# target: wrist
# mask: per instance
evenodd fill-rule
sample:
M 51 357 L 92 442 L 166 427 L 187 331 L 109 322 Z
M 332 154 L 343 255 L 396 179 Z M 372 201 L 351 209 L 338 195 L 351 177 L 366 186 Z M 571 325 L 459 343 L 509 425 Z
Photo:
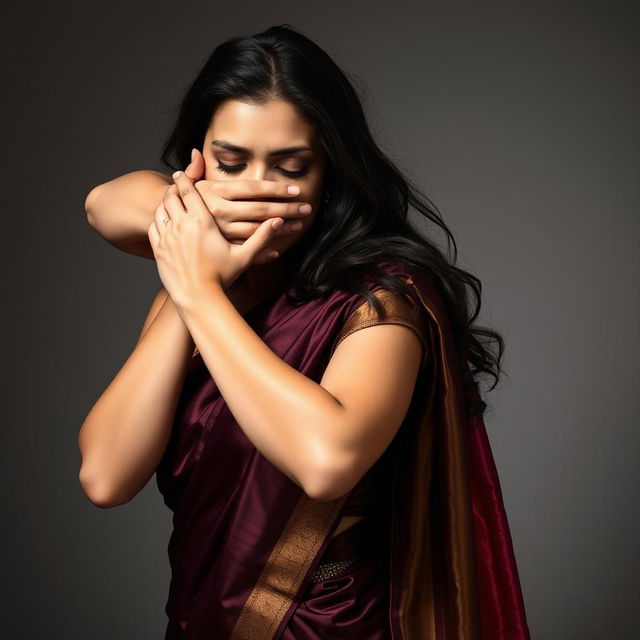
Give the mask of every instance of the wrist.
M 189 314 L 200 309 L 207 304 L 223 298 L 227 298 L 225 290 L 222 284 L 217 281 L 211 281 L 200 285 L 196 288 L 192 288 L 188 293 L 185 293 L 173 301 L 183 318 L 185 314 Z
M 164 339 L 173 344 L 180 344 L 184 351 L 185 355 L 191 355 L 195 346 L 195 343 L 188 328 L 181 315 L 179 309 L 174 303 L 170 296 L 167 295 L 154 321 L 163 327 Z

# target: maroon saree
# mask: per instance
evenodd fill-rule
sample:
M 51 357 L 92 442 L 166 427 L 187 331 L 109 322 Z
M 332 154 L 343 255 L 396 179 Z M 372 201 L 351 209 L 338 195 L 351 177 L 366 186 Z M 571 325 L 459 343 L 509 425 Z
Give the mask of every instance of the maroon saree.
M 381 513 L 378 523 L 381 545 L 362 555 L 340 580 L 312 583 L 312 574 L 323 562 L 349 556 L 370 538 L 367 519 L 332 537 L 352 493 L 329 503 L 311 499 L 257 450 L 240 429 L 198 354 L 187 372 L 170 439 L 155 476 L 166 505 L 173 511 L 173 529 L 168 548 L 172 576 L 166 606 L 168 621 L 165 639 L 302 640 L 341 638 L 409 640 L 527 640 L 529 636 L 515 559 L 497 474 L 482 417 L 467 417 L 466 400 L 479 398 L 476 387 L 467 392 L 468 369 L 456 353 L 443 303 L 431 276 L 395 261 L 382 261 L 386 270 L 412 283 L 422 300 L 422 338 L 429 342 L 408 413 L 390 446 L 374 467 L 384 465 L 387 491 L 380 490 Z M 349 332 L 376 322 L 358 320 L 366 304 L 358 294 L 337 289 L 328 296 L 295 306 L 283 291 L 243 316 L 260 338 L 282 359 L 318 383 L 338 342 Z M 379 285 L 367 280 L 370 291 L 385 294 Z M 334 627 L 339 614 L 344 623 Z M 372 559 L 384 556 L 377 566 Z

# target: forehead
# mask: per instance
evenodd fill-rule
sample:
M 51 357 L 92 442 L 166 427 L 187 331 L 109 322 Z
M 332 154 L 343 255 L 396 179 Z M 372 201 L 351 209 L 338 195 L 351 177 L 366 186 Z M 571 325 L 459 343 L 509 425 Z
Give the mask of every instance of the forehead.
M 264 145 L 268 147 L 310 144 L 313 140 L 314 130 L 312 124 L 300 115 L 292 103 L 282 100 L 273 100 L 260 104 L 255 104 L 234 100 L 227 100 L 220 105 L 214 114 L 207 133 L 207 138 L 228 140 L 240 146 L 255 147 Z

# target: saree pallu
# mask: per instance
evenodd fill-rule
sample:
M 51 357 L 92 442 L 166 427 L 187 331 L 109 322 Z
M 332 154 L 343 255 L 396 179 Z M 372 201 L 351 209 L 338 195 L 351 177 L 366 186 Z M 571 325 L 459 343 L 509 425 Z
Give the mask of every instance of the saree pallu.
M 381 459 L 389 460 L 388 517 L 381 520 L 386 562 L 364 553 L 339 581 L 327 613 L 356 604 L 368 605 L 348 623 L 318 636 L 312 625 L 323 626 L 317 599 L 328 585 L 310 582 L 314 570 L 340 549 L 341 539 L 354 546 L 366 520 L 331 539 L 350 494 L 328 503 L 311 499 L 252 445 L 237 423 L 198 354 L 193 358 L 181 393 L 171 436 L 155 476 L 166 505 L 173 511 L 173 530 L 168 547 L 171 581 L 165 610 L 169 619 L 164 640 L 303 640 L 339 638 L 410 640 L 520 640 L 529 638 L 521 589 L 498 477 L 481 415 L 467 416 L 465 400 L 478 389 L 468 388 L 469 371 L 456 352 L 443 301 L 431 276 L 397 261 L 381 261 L 384 269 L 410 283 L 418 294 L 429 343 L 407 415 Z M 351 331 L 376 322 L 352 323 L 364 305 L 361 295 L 338 289 L 323 297 L 297 306 L 283 293 L 260 304 L 243 317 L 276 355 L 311 379 L 319 383 L 334 348 L 351 322 Z M 381 286 L 365 278 L 367 288 L 380 294 Z M 317 603 L 309 618 L 309 602 Z

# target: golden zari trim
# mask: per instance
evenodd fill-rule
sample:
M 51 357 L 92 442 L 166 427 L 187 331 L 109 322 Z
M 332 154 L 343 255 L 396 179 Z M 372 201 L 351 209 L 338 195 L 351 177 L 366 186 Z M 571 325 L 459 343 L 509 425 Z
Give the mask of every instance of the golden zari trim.
M 430 334 L 425 316 L 420 309 L 414 309 L 411 303 L 394 292 L 382 289 L 372 293 L 381 303 L 385 314 L 378 317 L 375 308 L 366 300 L 352 312 L 345 322 L 334 343 L 332 353 L 336 349 L 340 342 L 355 331 L 371 326 L 383 324 L 397 324 L 406 326 L 416 332 L 426 348 L 430 340 Z M 408 284 L 414 284 L 410 280 Z
M 228 640 L 271 640 L 293 603 L 302 583 L 333 525 L 348 494 L 330 502 L 323 502 L 312 499 L 303 494 L 289 519 L 281 536 L 275 546 L 242 610 L 231 634 Z

